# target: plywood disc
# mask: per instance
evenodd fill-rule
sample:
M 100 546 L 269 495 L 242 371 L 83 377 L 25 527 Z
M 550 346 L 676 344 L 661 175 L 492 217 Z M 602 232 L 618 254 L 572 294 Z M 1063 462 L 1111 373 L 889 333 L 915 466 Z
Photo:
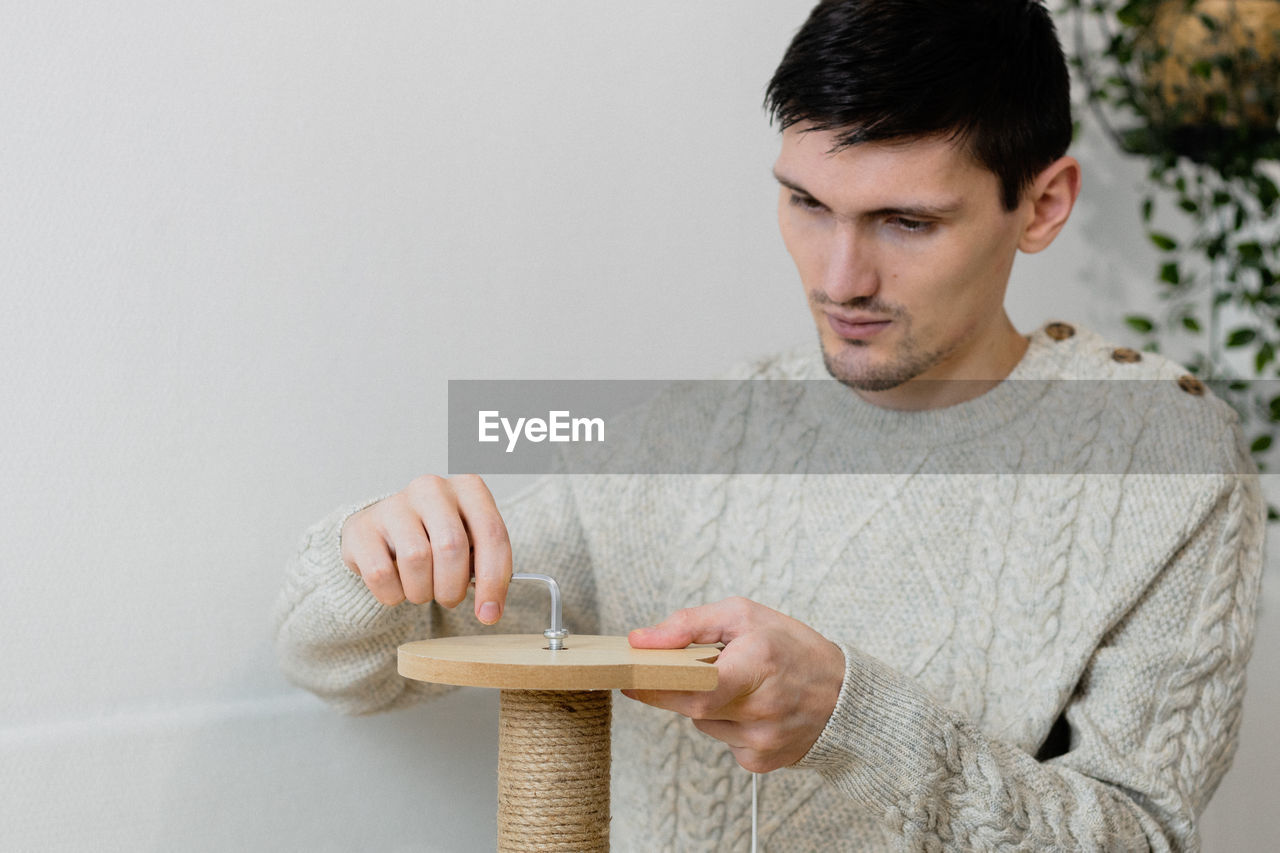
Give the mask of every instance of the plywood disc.
M 533 634 L 448 637 L 407 643 L 399 647 L 398 670 L 401 675 L 415 680 L 456 685 L 536 690 L 662 689 L 703 691 L 716 687 L 717 669 L 712 665 L 720 650 L 717 646 L 694 646 L 679 650 L 632 650 L 625 636 L 570 635 L 563 650 L 549 651 L 544 636 Z

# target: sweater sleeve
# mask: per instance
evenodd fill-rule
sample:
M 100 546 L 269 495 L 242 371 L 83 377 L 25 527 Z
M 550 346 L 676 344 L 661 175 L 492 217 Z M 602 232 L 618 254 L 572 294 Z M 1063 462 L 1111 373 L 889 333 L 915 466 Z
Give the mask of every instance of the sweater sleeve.
M 1022 749 L 991 737 L 962 715 L 938 703 L 916 683 L 850 645 L 845 645 L 846 675 L 835 711 L 822 735 L 798 766 L 816 769 L 842 792 L 884 817 L 910 850 L 1198 850 L 1197 818 L 1231 762 L 1236 743 L 1261 570 L 1265 510 L 1256 475 L 1229 478 L 1213 507 L 1139 600 L 1096 649 L 1063 714 L 1072 735 L 1067 753 L 1043 762 Z
M 484 632 L 535 633 L 543 631 L 550 610 L 545 589 L 523 584 L 512 585 L 501 622 L 489 628 L 475 620 L 471 595 L 452 611 L 435 604 L 417 605 L 405 602 L 390 608 L 377 601 L 359 577 L 348 569 L 340 556 L 340 532 L 347 517 L 377 501 L 371 500 L 338 509 L 306 530 L 286 567 L 285 582 L 274 611 L 277 659 L 288 680 L 318 695 L 343 713 L 358 714 L 389 710 L 446 692 L 449 687 L 401 678 L 397 671 L 397 647 L 404 642 L 430 637 Z M 558 579 L 562 588 L 565 622 L 577 632 L 590 632 L 594 625 L 594 587 L 589 558 L 567 479 L 564 475 L 548 475 L 500 506 L 511 539 L 515 571 L 546 573 Z

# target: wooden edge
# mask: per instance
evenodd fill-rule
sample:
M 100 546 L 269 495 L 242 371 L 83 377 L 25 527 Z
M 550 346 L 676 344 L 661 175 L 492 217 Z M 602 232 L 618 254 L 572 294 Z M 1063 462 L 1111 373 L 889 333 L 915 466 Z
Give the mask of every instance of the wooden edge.
M 694 646 L 678 650 L 631 650 L 624 637 L 571 636 L 564 651 L 554 653 L 544 648 L 546 640 L 539 635 L 480 635 L 409 642 L 398 648 L 398 671 L 403 677 L 431 683 L 509 689 L 558 690 L 649 689 L 703 691 L 714 689 L 719 678 L 714 663 L 721 649 L 715 646 Z

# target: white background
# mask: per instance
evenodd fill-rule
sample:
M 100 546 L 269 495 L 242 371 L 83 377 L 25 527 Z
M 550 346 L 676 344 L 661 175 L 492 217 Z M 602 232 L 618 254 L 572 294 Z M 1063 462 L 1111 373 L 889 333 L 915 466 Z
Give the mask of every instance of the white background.
M 341 503 L 399 488 L 415 474 L 446 468 L 444 393 L 448 378 L 699 377 L 814 334 L 794 272 L 776 234 L 771 166 L 778 142 L 760 107 L 764 85 L 811 2 L 488 0 L 68 3 L 0 1 L 0 444 L 0 537 L 5 565 L 0 603 L 0 848 L 7 850 L 492 850 L 496 697 L 467 691 L 428 709 L 346 720 L 286 683 L 274 665 L 269 617 L 284 563 L 303 527 Z M 1058 245 L 1017 263 L 1008 304 L 1020 329 L 1066 318 L 1133 345 L 1118 318 L 1147 303 L 1154 260 L 1135 221 L 1141 165 L 1121 159 L 1089 130 L 1075 150 L 1087 169 L 1085 197 Z M 1207 851 L 1266 850 L 1280 775 L 1278 597 L 1272 565 L 1239 757 L 1204 821 Z

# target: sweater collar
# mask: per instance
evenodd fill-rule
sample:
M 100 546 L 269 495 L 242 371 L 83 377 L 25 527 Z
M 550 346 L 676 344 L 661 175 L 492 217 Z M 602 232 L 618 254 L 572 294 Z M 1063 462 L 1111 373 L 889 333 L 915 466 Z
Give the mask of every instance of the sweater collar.
M 961 403 L 937 409 L 906 411 L 885 408 L 866 402 L 851 390 L 830 378 L 818 357 L 809 376 L 821 380 L 806 384 L 805 403 L 823 435 L 837 441 L 846 441 L 854 435 L 872 444 L 884 440 L 899 448 L 936 447 L 969 439 L 998 429 L 1022 415 L 1048 391 L 1056 359 L 1052 342 L 1041 330 L 1029 336 L 1029 345 L 1022 358 L 1006 378 L 980 395 Z

